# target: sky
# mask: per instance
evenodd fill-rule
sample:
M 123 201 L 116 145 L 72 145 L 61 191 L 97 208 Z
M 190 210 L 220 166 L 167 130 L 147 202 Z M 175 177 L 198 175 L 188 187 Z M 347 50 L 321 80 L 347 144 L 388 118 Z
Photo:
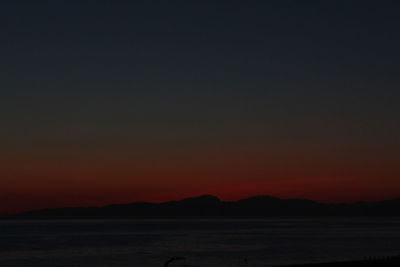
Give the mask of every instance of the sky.
M 101 205 L 139 201 L 163 201 L 203 194 L 214 194 L 227 201 L 255 195 L 271 195 L 284 198 L 305 198 L 326 202 L 372 201 L 400 197 L 400 104 L 400 30 L 400 5 L 395 1 L 357 1 L 351 0 L 313 1 L 278 0 L 266 1 L 188 1 L 24 0 L 3 0 L 0 6 L 0 214 L 33 209 L 73 206 Z

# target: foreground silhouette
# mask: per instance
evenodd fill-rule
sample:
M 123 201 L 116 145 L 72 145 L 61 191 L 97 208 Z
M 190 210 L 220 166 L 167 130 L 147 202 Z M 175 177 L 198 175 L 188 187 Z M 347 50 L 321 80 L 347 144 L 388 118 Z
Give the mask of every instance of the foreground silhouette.
M 159 203 L 153 203 L 141 202 L 126 204 L 111 205 L 102 207 L 81 207 L 37 210 L 18 214 L 13 216 L 30 218 L 41 217 L 100 217 L 104 218 L 125 217 L 199 217 L 203 216 L 212 217 L 220 216 L 233 217 L 257 217 L 280 216 L 368 216 L 372 217 L 385 216 L 399 216 L 400 204 L 400 199 L 396 199 L 377 202 L 364 202 L 333 204 L 326 204 L 304 199 L 281 199 L 269 196 L 258 196 L 230 202 L 222 201 L 216 197 L 211 195 L 204 195 L 199 197 L 187 198 L 182 200 Z
M 181 260 L 185 260 L 187 258 L 181 257 L 172 257 L 172 258 L 165 262 L 164 267 L 168 267 L 168 265 L 169 265 L 173 262 Z

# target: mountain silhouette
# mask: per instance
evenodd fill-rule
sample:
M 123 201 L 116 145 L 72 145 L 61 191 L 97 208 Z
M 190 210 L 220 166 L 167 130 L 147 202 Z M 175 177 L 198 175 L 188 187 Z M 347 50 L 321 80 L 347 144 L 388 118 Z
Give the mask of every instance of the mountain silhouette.
M 236 217 L 258 217 L 281 216 L 399 216 L 400 204 L 400 199 L 387 200 L 376 202 L 362 202 L 335 204 L 319 203 L 311 200 L 303 199 L 282 199 L 270 196 L 257 196 L 235 201 L 222 201 L 217 197 L 210 195 L 202 195 L 202 196 L 187 198 L 181 200 L 158 203 L 140 202 L 125 204 L 116 204 L 100 207 L 79 207 L 35 210 L 18 214 L 13 216 L 22 217 L 40 218 L 45 217 L 118 217 L 204 217 L 208 216 L 213 217 L 219 216 Z

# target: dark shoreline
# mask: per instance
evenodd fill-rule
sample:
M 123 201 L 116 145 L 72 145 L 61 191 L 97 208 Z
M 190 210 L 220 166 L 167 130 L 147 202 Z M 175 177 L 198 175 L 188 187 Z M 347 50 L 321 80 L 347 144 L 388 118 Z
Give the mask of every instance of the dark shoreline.
M 281 265 L 277 267 L 343 267 L 341 266 L 347 267 L 372 266 L 393 267 L 399 267 L 400 265 L 400 254 L 399 256 L 395 256 L 384 258 L 370 258 L 363 260 L 346 261 L 340 262 L 318 263 L 303 264 L 287 265 Z

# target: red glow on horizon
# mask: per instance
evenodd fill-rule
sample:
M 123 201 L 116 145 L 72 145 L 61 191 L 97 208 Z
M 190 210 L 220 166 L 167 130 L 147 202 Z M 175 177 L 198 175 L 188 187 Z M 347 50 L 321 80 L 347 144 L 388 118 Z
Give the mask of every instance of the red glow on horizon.
M 135 202 L 161 202 L 175 200 L 207 194 L 215 195 L 224 201 L 233 201 L 258 195 L 267 195 L 282 198 L 303 198 L 325 203 L 367 201 L 376 201 L 390 199 L 399 197 L 396 190 L 389 190 L 385 188 L 372 187 L 365 183 L 355 181 L 351 179 L 341 179 L 340 178 L 310 178 L 280 179 L 268 181 L 252 182 L 221 183 L 210 186 L 204 184 L 198 187 L 194 186 L 190 187 L 177 187 L 171 186 L 167 188 L 154 187 L 140 188 L 123 188 L 117 187 L 113 189 L 107 188 L 92 190 L 71 191 L 67 192 L 62 190 L 47 192 L 43 191 L 29 192 L 18 194 L 2 194 L 1 201 L 3 206 L 0 207 L 3 214 L 18 212 L 35 209 L 69 207 L 74 206 L 100 206 L 118 203 L 121 204 Z M 5 207 L 4 203 L 13 203 Z

